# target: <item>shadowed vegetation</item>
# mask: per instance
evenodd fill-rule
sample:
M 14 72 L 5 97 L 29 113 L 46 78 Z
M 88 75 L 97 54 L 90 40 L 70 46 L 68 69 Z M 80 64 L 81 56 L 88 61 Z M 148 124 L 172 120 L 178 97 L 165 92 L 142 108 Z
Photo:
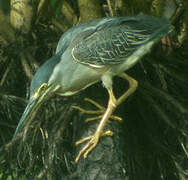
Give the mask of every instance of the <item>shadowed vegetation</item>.
M 18 4 L 16 0 L 0 1 L 0 179 L 6 180 L 11 179 L 43 179 L 51 180 L 58 179 L 75 179 L 83 180 L 92 179 L 101 180 L 105 179 L 114 180 L 183 180 L 188 179 L 188 84 L 188 40 L 187 36 L 188 12 L 188 2 L 169 0 L 80 0 L 20 0 Z M 34 120 L 30 125 L 25 139 L 23 140 L 23 131 L 12 141 L 13 134 L 26 105 L 29 94 L 30 82 L 38 67 L 54 54 L 58 41 L 63 33 L 72 26 L 85 21 L 98 18 L 114 16 L 135 16 L 141 13 L 170 19 L 175 28 L 174 33 L 154 46 L 151 52 L 143 58 L 141 64 L 140 62 L 126 73 L 138 80 L 139 86 L 136 92 L 113 113 L 125 119 L 122 123 L 111 121 L 106 126 L 114 132 L 114 136 L 102 138 L 98 146 L 86 160 L 82 160 L 76 165 L 74 160 L 81 147 L 75 147 L 75 142 L 81 138 L 88 135 L 97 126 L 98 121 L 87 123 L 83 122 L 88 116 L 72 108 L 75 104 L 88 109 L 95 109 L 95 107 L 84 100 L 84 97 L 90 97 L 105 107 L 108 97 L 104 88 L 98 83 L 71 97 L 62 97 L 56 96 L 43 104 Z M 115 77 L 114 85 L 114 91 L 117 97 L 128 88 L 128 82 Z

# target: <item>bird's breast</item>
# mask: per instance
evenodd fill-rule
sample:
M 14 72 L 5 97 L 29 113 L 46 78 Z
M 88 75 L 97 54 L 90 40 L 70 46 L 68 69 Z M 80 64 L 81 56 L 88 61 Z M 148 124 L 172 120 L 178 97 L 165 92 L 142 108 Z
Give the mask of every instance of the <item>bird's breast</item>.
M 65 54 L 61 57 L 61 61 L 56 65 L 49 81 L 51 83 L 57 83 L 61 85 L 61 87 L 57 93 L 58 94 L 64 96 L 69 96 L 75 94 L 83 89 L 84 89 L 101 80 L 102 75 L 108 70 L 105 68 L 95 68 L 84 65 L 77 62 L 76 62 L 70 54 Z

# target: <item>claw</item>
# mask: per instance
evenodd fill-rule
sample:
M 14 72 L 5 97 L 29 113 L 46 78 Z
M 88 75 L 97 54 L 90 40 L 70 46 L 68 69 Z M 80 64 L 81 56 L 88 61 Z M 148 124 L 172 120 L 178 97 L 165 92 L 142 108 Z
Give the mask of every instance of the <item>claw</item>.
M 89 98 L 84 98 L 84 101 L 88 102 L 92 104 L 96 107 L 102 111 L 105 111 L 105 108 L 93 100 Z
M 80 111 L 85 114 L 101 114 L 105 111 L 97 110 L 87 110 L 82 108 L 78 106 L 71 106 L 74 108 Z
M 99 109 L 100 110 L 87 110 L 82 108 L 78 106 L 74 106 L 72 107 L 80 111 L 85 114 L 95 115 L 99 115 L 94 117 L 88 118 L 87 117 L 86 122 L 88 122 L 96 120 L 100 120 L 102 118 L 105 111 L 105 108 L 93 100 L 89 98 L 84 98 L 84 101 L 88 102 L 95 106 L 95 107 Z M 124 121 L 123 120 L 121 117 L 113 115 L 111 115 L 110 119 L 120 122 Z
M 85 157 L 86 159 L 88 155 L 97 145 L 101 136 L 113 136 L 113 132 L 109 130 L 105 132 L 101 134 L 101 135 L 96 132 L 94 135 L 90 136 L 87 137 L 80 140 L 75 143 L 76 147 L 77 146 L 87 141 L 89 141 L 82 149 L 77 156 L 75 160 L 76 164 L 80 159 L 83 154 L 84 159 Z
M 92 121 L 101 119 L 103 116 L 104 115 L 100 115 L 95 117 L 89 118 L 88 118 L 84 121 L 87 122 L 91 122 Z M 121 122 L 124 120 L 122 118 L 118 116 L 113 115 L 109 118 L 115 121 Z

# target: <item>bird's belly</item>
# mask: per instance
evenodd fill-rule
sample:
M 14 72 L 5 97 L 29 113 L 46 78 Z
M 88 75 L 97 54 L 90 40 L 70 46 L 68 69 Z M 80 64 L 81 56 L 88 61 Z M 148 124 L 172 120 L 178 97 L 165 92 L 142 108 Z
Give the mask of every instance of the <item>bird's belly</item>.
M 60 71 L 61 72 L 67 72 L 59 76 L 61 76 L 60 83 L 62 87 L 57 93 L 58 94 L 62 96 L 68 96 L 73 95 L 82 90 L 101 80 L 102 75 L 106 72 L 106 68 L 96 69 L 97 68 L 88 67 L 88 66 L 77 63 L 72 63 L 72 64 L 69 68 L 67 65 L 68 70 Z
M 77 89 L 64 92 L 66 91 L 63 91 L 59 90 L 56 94 L 62 96 L 71 96 L 81 91 L 82 90 L 83 90 L 92 85 L 98 82 L 99 81 L 94 81 L 89 84 L 86 84 L 86 85 L 79 89 Z

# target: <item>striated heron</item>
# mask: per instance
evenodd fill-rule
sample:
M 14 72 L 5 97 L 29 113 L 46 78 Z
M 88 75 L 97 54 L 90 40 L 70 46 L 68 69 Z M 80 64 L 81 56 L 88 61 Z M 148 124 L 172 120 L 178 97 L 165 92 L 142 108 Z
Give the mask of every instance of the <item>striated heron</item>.
M 88 142 L 79 153 L 75 161 L 77 162 L 83 154 L 85 159 L 91 151 L 95 148 L 101 136 L 109 133 L 103 131 L 105 125 L 107 121 L 111 116 L 116 107 L 120 104 L 131 94 L 137 89 L 137 81 L 123 72 L 127 70 L 137 63 L 141 58 L 144 55 L 149 52 L 153 44 L 159 41 L 164 36 L 169 34 L 173 29 L 168 20 L 149 16 L 137 16 L 135 17 L 120 17 L 106 18 L 89 21 L 75 26 L 73 27 L 63 34 L 57 46 L 56 54 L 42 65 L 35 74 L 31 82 L 29 102 L 24 112 L 16 129 L 14 136 L 15 137 L 23 124 L 31 120 L 41 104 L 55 94 L 58 94 L 62 96 L 70 96 L 80 91 L 97 82 L 101 81 L 108 92 L 109 96 L 108 104 L 106 109 L 94 134 L 81 140 L 76 143 L 77 145 L 88 141 Z M 129 89 L 117 99 L 116 98 L 113 93 L 112 84 L 112 79 L 116 75 L 128 81 L 129 83 Z

